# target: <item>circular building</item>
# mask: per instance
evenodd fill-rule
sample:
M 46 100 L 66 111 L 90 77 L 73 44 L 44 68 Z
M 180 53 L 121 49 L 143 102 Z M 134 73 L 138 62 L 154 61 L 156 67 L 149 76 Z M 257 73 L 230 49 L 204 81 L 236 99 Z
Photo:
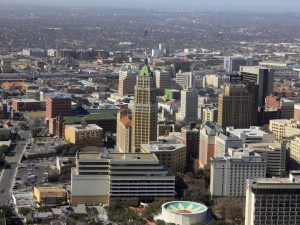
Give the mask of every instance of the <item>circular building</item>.
M 168 202 L 162 205 L 162 213 L 160 217 L 160 219 L 164 220 L 167 223 L 174 223 L 180 225 L 189 225 L 195 222 L 201 222 L 205 221 L 207 213 L 208 208 L 204 205 L 200 203 L 193 202 L 187 201 L 171 201 L 173 202 Z

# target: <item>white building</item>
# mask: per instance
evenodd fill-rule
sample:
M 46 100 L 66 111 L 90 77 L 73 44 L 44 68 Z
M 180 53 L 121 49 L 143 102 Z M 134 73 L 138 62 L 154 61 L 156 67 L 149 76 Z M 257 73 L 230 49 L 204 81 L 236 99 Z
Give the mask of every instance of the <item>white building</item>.
M 154 217 L 154 220 L 159 220 L 159 219 L 164 221 L 168 224 L 185 225 L 189 225 L 199 222 L 197 223 L 204 222 L 207 218 L 207 212 L 208 208 L 204 205 L 200 203 L 195 202 L 183 201 L 171 201 L 173 202 L 168 202 L 162 205 L 162 213 Z
M 293 225 L 300 224 L 300 171 L 290 171 L 290 175 L 289 178 L 261 178 L 251 179 L 247 180 L 246 188 L 246 192 L 245 225 L 265 225 L 269 224 L 276 225 L 274 224 L 289 225 Z
M 261 128 L 256 126 L 250 126 L 250 128 L 242 129 L 234 129 L 234 127 L 227 127 L 226 130 L 230 135 L 235 136 L 241 139 L 244 144 L 261 142 L 270 143 L 274 141 L 275 140 L 275 136 L 274 134 L 270 134 L 261 130 Z
M 126 153 L 77 153 L 76 168 L 72 168 L 71 183 L 71 202 L 76 204 L 95 203 L 99 204 L 100 203 L 109 204 L 112 202 L 125 202 L 133 204 L 137 204 L 141 201 L 145 201 L 147 202 L 157 200 L 162 198 L 165 199 L 173 198 L 175 195 L 175 176 L 169 174 L 160 163 L 155 154 L 148 154 L 138 153 L 134 154 Z
M 181 106 L 176 118 L 179 121 L 184 121 L 185 123 L 196 122 L 196 121 L 198 117 L 198 93 L 196 90 L 192 89 L 186 89 L 181 91 Z
M 261 156 L 254 152 L 252 152 L 247 149 L 241 149 L 234 150 L 236 149 L 229 149 L 227 154 L 222 157 L 218 157 L 211 159 L 211 178 L 210 191 L 212 196 L 245 196 L 245 183 L 246 179 L 258 178 L 262 178 L 266 177 L 266 163 Z
M 195 83 L 193 74 L 191 73 L 193 72 L 184 72 L 178 71 L 180 72 L 176 73 L 176 80 L 175 80 L 176 82 L 181 88 L 186 89 L 190 88 L 194 88 Z

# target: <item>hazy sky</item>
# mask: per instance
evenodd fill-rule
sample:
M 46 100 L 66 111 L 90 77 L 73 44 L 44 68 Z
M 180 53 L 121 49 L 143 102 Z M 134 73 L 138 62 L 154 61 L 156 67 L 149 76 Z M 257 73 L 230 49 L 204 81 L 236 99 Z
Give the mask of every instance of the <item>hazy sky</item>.
M 282 12 L 291 11 L 300 11 L 300 0 L 0 0 L 0 8 L 2 4 L 9 5 L 13 4 L 24 5 L 34 5 L 41 6 L 39 5 L 56 6 L 60 6 L 81 7 L 85 6 L 90 7 L 94 7 L 131 8 L 146 8 L 165 9 L 170 8 L 174 9 L 179 8 L 183 9 L 216 10 L 233 11 L 237 10 L 256 11 Z

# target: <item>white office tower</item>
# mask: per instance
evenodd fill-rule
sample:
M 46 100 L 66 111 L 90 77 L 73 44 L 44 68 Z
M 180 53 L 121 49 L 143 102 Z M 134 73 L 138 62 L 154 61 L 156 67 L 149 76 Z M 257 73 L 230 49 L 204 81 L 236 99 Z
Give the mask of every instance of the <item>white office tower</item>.
M 210 191 L 212 196 L 245 196 L 245 185 L 246 179 L 259 178 L 266 178 L 266 170 L 267 164 L 260 155 L 247 149 L 239 148 L 241 149 L 235 149 L 229 148 L 227 154 L 221 157 L 218 157 L 211 159 L 211 178 Z
M 247 180 L 246 185 L 246 193 L 245 216 L 245 225 L 296 225 L 300 224 L 300 171 L 290 171 L 289 178 L 261 178 L 251 179 Z
M 194 83 L 195 83 L 193 74 L 191 73 L 193 72 L 184 72 L 178 71 L 180 72 L 176 73 L 176 80 L 175 80 L 178 85 L 183 89 L 194 88 Z
M 166 89 L 171 89 L 171 80 L 170 73 L 166 71 L 155 70 L 154 73 L 156 81 L 156 88 L 158 89 L 159 93 L 159 95 L 164 95 Z
M 182 121 L 187 124 L 191 122 L 196 122 L 196 121 L 198 117 L 198 93 L 196 90 L 192 89 L 186 89 L 181 91 L 181 106 L 179 111 L 177 114 L 177 121 Z

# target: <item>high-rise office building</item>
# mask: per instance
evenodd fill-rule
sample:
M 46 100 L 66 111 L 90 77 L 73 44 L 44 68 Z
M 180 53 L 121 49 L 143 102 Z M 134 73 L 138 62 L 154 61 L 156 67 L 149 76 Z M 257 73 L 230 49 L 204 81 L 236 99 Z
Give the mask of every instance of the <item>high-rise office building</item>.
M 262 67 L 254 66 L 243 66 L 241 67 L 240 68 L 240 76 L 241 76 L 244 83 L 254 83 L 258 84 L 258 106 L 264 106 L 266 96 L 272 93 L 273 93 L 273 88 L 274 70 L 272 69 Z
M 250 127 L 253 121 L 252 118 L 252 96 L 248 92 L 244 84 L 238 83 L 228 83 L 225 87 L 223 93 L 219 95 L 218 100 L 218 125 L 224 128 L 231 126 L 235 128 L 245 128 Z
M 137 72 L 133 71 L 122 70 L 120 71 L 119 72 L 119 78 L 118 93 L 120 96 L 129 95 L 133 95 L 134 93 L 134 88 L 136 84 L 136 80 Z
M 120 152 L 129 153 L 131 152 L 131 144 L 132 126 L 132 122 L 131 117 L 130 119 L 131 113 L 128 111 L 130 110 L 122 109 L 118 112 L 117 117 L 117 128 L 116 143 L 117 147 Z
M 160 96 L 164 94 L 166 89 L 170 89 L 171 87 L 171 80 L 170 73 L 166 71 L 161 71 L 158 70 L 154 71 L 154 72 L 156 80 L 156 86 L 158 90 Z
M 246 179 L 257 178 L 262 178 L 266 177 L 266 168 L 267 164 L 260 155 L 247 149 L 239 148 L 241 149 L 229 149 L 227 154 L 220 157 L 216 157 L 211 159 L 211 178 L 210 191 L 212 196 L 245 196 L 245 183 Z
M 178 121 L 182 121 L 186 123 L 187 124 L 192 122 L 196 122 L 198 117 L 198 93 L 196 90 L 192 89 L 186 89 L 181 91 L 181 106 L 179 111 L 177 114 L 176 118 Z
M 147 62 L 145 62 L 137 77 L 136 82 L 134 98 L 133 112 L 132 123 L 132 152 L 139 152 L 141 144 L 146 143 L 157 140 L 157 115 L 158 111 L 157 100 L 157 95 L 156 82 L 152 72 L 151 72 Z
M 195 83 L 193 74 L 191 73 L 193 72 L 184 72 L 178 71 L 180 72 L 176 73 L 176 83 L 183 89 L 194 88 Z
M 300 224 L 300 171 L 290 171 L 289 178 L 261 178 L 249 179 L 246 184 L 245 225 L 291 225 L 295 225 Z

